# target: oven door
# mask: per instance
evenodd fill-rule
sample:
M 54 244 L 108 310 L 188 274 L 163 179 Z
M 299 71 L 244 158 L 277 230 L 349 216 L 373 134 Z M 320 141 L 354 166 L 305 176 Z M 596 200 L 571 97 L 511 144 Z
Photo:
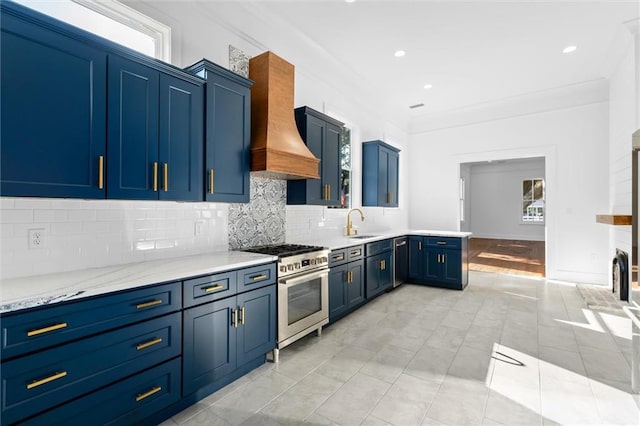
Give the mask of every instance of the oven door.
M 278 344 L 286 344 L 288 339 L 308 329 L 312 329 L 319 324 L 324 323 L 328 320 L 328 281 L 329 269 L 322 270 L 305 273 L 296 276 L 279 279 L 278 292 Z

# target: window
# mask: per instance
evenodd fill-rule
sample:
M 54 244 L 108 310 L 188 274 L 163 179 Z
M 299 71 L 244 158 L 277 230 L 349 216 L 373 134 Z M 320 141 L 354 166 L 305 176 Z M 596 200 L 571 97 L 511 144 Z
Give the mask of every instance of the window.
M 170 50 L 171 28 L 137 11 L 114 0 L 58 0 L 54 1 L 36 0 L 15 0 L 19 3 L 43 13 L 142 53 L 155 58 L 170 62 Z
M 545 200 L 544 181 L 543 179 L 527 179 L 522 181 L 522 222 L 527 223 L 543 223 L 544 221 Z

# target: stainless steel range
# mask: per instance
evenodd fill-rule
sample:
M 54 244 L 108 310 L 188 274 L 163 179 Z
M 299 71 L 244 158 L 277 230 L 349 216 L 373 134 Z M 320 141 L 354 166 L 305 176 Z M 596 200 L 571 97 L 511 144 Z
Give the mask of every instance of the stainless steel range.
M 258 253 L 278 256 L 278 328 L 277 345 L 273 355 L 274 362 L 278 362 L 278 351 L 315 330 L 321 336 L 322 326 L 328 323 L 328 277 L 329 273 L 328 262 L 329 250 L 322 247 L 288 244 L 280 244 L 248 248 L 242 250 Z

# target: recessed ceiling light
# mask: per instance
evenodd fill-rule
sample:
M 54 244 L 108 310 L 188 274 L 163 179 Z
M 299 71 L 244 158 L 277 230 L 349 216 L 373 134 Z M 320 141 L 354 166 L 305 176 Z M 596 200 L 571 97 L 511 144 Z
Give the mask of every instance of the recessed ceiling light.
M 345 0 L 346 3 L 353 3 L 357 0 Z
M 424 87 L 424 89 L 430 89 L 434 86 L 431 84 L 426 84 L 422 87 Z
M 402 50 L 397 50 L 396 52 L 395 50 L 394 56 L 397 57 L 402 57 L 406 55 L 406 51 Z
M 566 47 L 565 47 L 562 52 L 563 53 L 571 53 L 577 50 L 577 46 L 573 45 L 571 45 Z

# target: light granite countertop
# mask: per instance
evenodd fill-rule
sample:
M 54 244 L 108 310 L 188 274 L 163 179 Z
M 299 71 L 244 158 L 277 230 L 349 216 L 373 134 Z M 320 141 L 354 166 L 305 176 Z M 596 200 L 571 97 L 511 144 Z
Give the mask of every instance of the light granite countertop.
M 394 230 L 392 231 L 382 231 L 362 232 L 362 235 L 349 237 L 345 236 L 321 235 L 314 237 L 306 237 L 298 239 L 293 239 L 287 242 L 295 243 L 322 246 L 334 250 L 368 243 L 386 239 L 409 235 L 466 238 L 470 237 L 473 233 L 467 232 L 428 230 Z
M 79 270 L 59 273 L 0 280 L 0 313 L 10 312 L 37 306 L 78 299 L 107 293 L 214 273 L 234 269 L 247 267 L 277 260 L 278 257 L 238 251 L 224 251 L 197 255 Z

